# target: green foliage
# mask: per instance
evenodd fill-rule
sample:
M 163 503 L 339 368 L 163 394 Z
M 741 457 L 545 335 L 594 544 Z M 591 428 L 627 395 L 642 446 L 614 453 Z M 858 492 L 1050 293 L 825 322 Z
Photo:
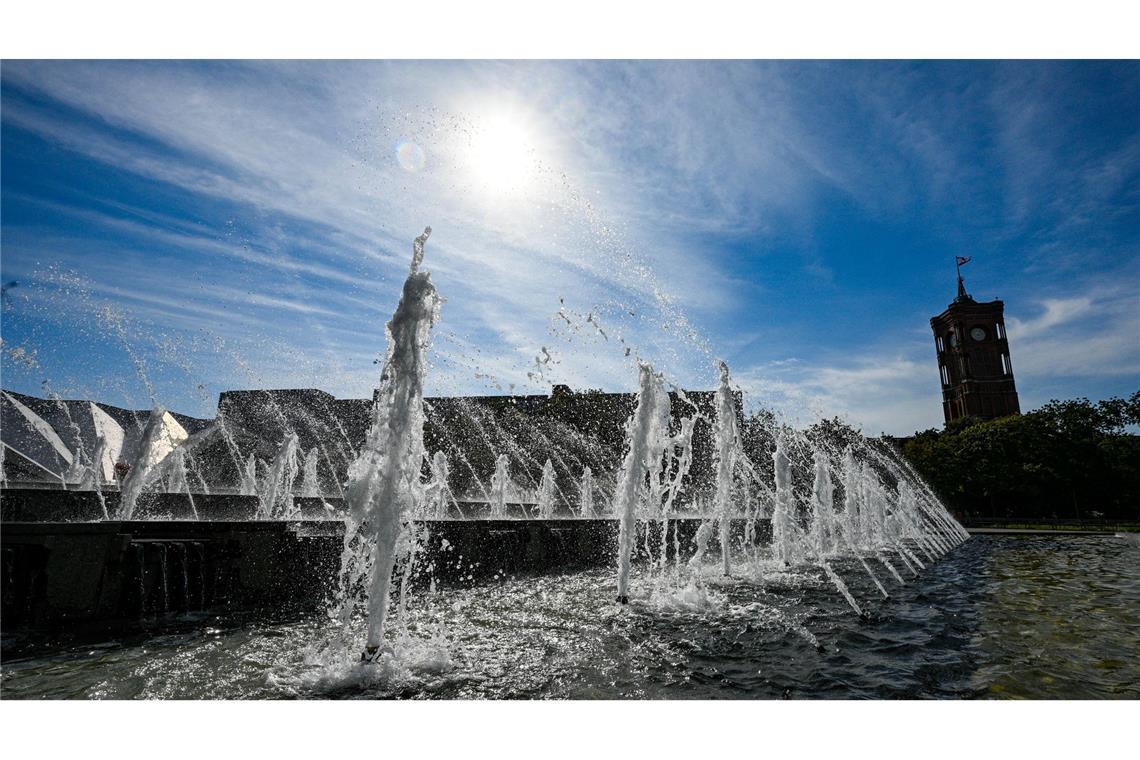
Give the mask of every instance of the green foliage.
M 1134 519 L 1140 516 L 1140 437 L 1129 433 L 1128 428 L 1140 425 L 1140 391 L 1127 399 L 1113 398 L 1095 404 L 1084 398 L 1050 402 L 1036 411 L 989 421 L 967 420 L 948 425 L 944 431 L 930 430 L 917 433 L 902 446 L 905 455 L 953 509 L 968 517 L 1040 517 L 1081 519 L 1099 517 Z
M 836 451 L 842 451 L 849 446 L 857 445 L 862 438 L 861 432 L 836 416 L 830 420 L 824 419 L 817 422 L 805 430 L 805 436 L 813 445 Z

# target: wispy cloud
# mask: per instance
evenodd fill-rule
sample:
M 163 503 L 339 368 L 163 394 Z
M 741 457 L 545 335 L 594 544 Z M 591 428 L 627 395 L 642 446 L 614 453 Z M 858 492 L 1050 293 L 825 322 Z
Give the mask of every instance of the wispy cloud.
M 1086 296 L 1077 298 L 1059 299 L 1047 299 L 1039 303 L 1044 312 L 1034 319 L 1024 320 L 1012 316 L 1008 321 L 1008 333 L 1011 340 L 1026 340 L 1037 336 L 1052 328 L 1068 323 L 1089 313 L 1093 306 L 1092 298 Z
M 432 382 L 448 392 L 494 389 L 541 390 L 554 381 L 589 387 L 630 388 L 633 357 L 650 358 L 681 384 L 710 386 L 714 356 L 731 357 L 739 377 L 814 411 L 847 414 L 896 433 L 939 422 L 937 377 L 923 331 L 948 251 L 981 254 L 1006 298 L 1018 380 L 1121 376 L 1135 365 L 1127 296 L 1098 291 L 1098 277 L 1136 285 L 1136 185 L 1140 139 L 1126 102 L 1140 80 L 1132 71 L 1112 88 L 1095 87 L 1101 68 L 1063 64 L 664 62 L 422 62 L 348 63 L 8 62 L 4 67 L 5 184 L 4 271 L 34 288 L 53 269 L 81 272 L 94 299 L 129 309 L 142 332 L 178 336 L 217 383 L 250 381 L 242 372 L 209 357 L 211 338 L 223 339 L 262 382 L 311 382 L 296 367 L 335 366 L 335 377 L 311 375 L 336 392 L 367 395 L 383 330 L 407 266 L 411 237 L 432 223 L 427 264 L 446 298 Z M 496 197 L 468 168 L 472 137 L 488 110 L 516 114 L 534 128 L 536 182 L 523 197 Z M 83 176 L 13 171 L 9 153 L 25 134 L 85 165 Z M 81 323 L 85 306 L 32 293 L 26 323 Z M 555 315 L 561 307 L 595 315 L 626 342 L 563 327 Z M 1098 132 L 1069 111 L 1115 104 L 1126 116 Z M 413 140 L 424 154 L 423 169 L 410 173 L 395 160 L 395 145 Z M 65 364 L 82 349 L 62 337 L 52 357 Z M 545 345 L 560 361 L 535 371 L 534 358 Z M 25 327 L 10 309 L 5 330 Z M 874 261 L 874 279 L 853 261 Z M 163 392 L 182 393 L 173 375 Z
M 941 423 L 941 401 L 934 362 L 896 355 L 829 366 L 803 360 L 781 360 L 737 374 L 734 378 L 750 396 L 762 405 L 778 410 L 794 423 L 807 424 L 818 418 L 840 417 L 872 434 L 887 432 L 896 434 L 936 426 Z
M 1140 294 L 1129 284 L 1114 286 L 1099 286 L 1082 295 L 1066 299 L 1045 299 L 1039 303 L 1041 315 L 1026 321 L 1009 319 L 1009 336 L 1015 375 L 1030 381 L 1030 389 L 1035 381 L 1046 381 L 1062 377 L 1124 377 L 1140 381 Z

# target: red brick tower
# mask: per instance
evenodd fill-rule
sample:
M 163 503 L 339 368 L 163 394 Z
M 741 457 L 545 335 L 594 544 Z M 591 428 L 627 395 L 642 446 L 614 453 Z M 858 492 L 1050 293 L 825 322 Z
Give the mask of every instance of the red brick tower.
M 943 398 L 944 417 L 947 423 L 966 417 L 973 417 L 987 420 L 1020 413 L 1004 322 L 1004 303 L 1000 300 L 982 303 L 976 302 L 966 291 L 959 267 L 970 260 L 959 256 L 958 295 L 943 313 L 931 319 L 936 347 Z

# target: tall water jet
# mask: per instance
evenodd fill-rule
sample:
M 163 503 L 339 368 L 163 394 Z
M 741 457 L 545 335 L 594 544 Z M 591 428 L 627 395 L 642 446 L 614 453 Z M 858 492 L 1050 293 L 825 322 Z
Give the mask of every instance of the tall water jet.
M 312 447 L 304 457 L 304 464 L 302 468 L 302 482 L 300 495 L 309 498 L 315 498 L 320 496 L 320 490 L 318 478 L 318 474 L 319 452 L 317 447 Z
M 491 516 L 495 518 L 502 518 L 505 514 L 508 487 L 510 483 L 509 467 L 509 457 L 505 454 L 500 454 L 496 460 L 495 470 L 491 479 Z
M 189 493 L 189 486 L 183 451 L 179 448 L 172 452 L 165 464 L 164 469 L 167 473 L 166 484 L 166 492 L 171 493 Z
M 155 466 L 167 454 L 164 450 L 166 443 L 164 418 L 167 412 L 160 405 L 156 405 L 150 414 L 141 436 L 138 448 L 138 453 L 122 481 L 120 487 L 120 502 L 116 517 L 120 520 L 129 520 L 133 518 L 138 499 L 150 481 Z
M 777 445 L 773 454 L 775 485 L 775 501 L 772 517 L 772 542 L 774 559 L 786 565 L 790 565 L 794 559 L 793 546 L 795 528 L 793 522 L 794 496 L 792 490 L 791 462 L 786 452 L 786 442 L 782 434 L 777 440 Z
M 548 458 L 543 466 L 541 479 L 537 496 L 537 505 L 539 517 L 543 519 L 553 519 L 555 475 L 552 461 Z
M 814 477 L 811 504 L 812 510 L 811 537 L 816 553 L 821 556 L 829 554 L 835 547 L 834 504 L 834 489 L 831 479 L 830 468 L 826 454 L 817 450 L 813 459 Z
M 85 490 L 82 485 L 86 475 L 90 470 L 92 465 L 88 458 L 84 449 L 81 445 L 73 454 L 72 461 L 62 476 L 62 485 L 65 490 L 68 484 L 76 484 L 80 490 Z
M 183 493 L 187 496 L 194 519 L 199 519 L 193 496 L 190 489 L 187 462 L 187 452 L 185 444 L 175 448 L 162 464 L 163 469 L 168 473 L 166 489 L 170 493 Z
M 882 546 L 883 541 L 883 525 L 885 517 L 885 497 L 881 480 L 869 463 L 864 462 L 862 469 L 862 490 L 864 495 L 865 535 L 868 545 L 872 547 Z
M 78 486 L 80 490 L 92 490 L 99 491 L 104 482 L 104 478 L 102 462 L 107 448 L 107 439 L 102 435 L 97 435 L 91 460 L 81 476 Z
M 659 566 L 663 572 L 666 568 L 668 552 L 669 520 L 677 497 L 687 476 L 693 461 L 692 439 L 697 419 L 696 414 L 681 419 L 679 432 L 665 442 L 664 472 L 667 480 L 664 500 L 660 507 L 661 527 L 661 538 Z M 680 567 L 679 539 L 675 525 L 673 533 L 675 570 L 679 573 Z
M 860 547 L 862 539 L 859 497 L 861 487 L 859 466 L 855 458 L 852 447 L 845 449 L 842 474 L 842 483 L 844 491 L 844 505 L 843 520 L 846 534 L 848 539 L 854 548 Z
M 256 496 L 258 492 L 257 460 L 251 452 L 240 471 L 241 479 L 239 489 L 240 495 Z
M 428 228 L 414 241 L 412 262 L 397 309 L 386 327 L 387 352 L 366 441 L 350 468 L 346 500 L 348 509 L 342 563 L 345 597 L 343 616 L 347 624 L 352 608 L 351 595 L 359 582 L 367 582 L 367 633 L 363 658 L 372 662 L 379 657 L 388 609 L 389 593 L 398 540 L 404 532 L 405 515 L 423 493 L 419 475 L 424 457 L 423 432 L 423 387 L 431 328 L 438 318 L 441 301 L 428 272 L 419 272 L 425 242 L 432 231 Z
M 619 603 L 627 604 L 632 547 L 636 536 L 635 514 L 647 474 L 653 470 L 663 455 L 670 415 L 670 400 L 660 376 L 655 374 L 649 364 L 642 362 L 639 366 L 640 378 L 637 405 L 626 426 L 626 451 L 614 498 L 614 512 L 620 519 L 619 539 L 617 599 Z
M 105 458 L 108 446 L 107 438 L 103 434 L 98 434 L 89 466 L 81 479 L 79 486 L 80 490 L 90 490 L 94 491 L 100 503 L 104 519 L 108 519 L 109 515 L 103 493 L 103 486 L 105 482 L 103 462 Z M 0 469 L 2 469 L 2 461 L 0 461 Z
M 922 527 L 919 521 L 917 501 L 914 492 L 908 484 L 901 481 L 899 485 L 898 508 L 896 514 L 899 536 L 897 546 L 901 556 L 908 560 L 919 569 L 925 569 L 925 566 L 914 551 L 925 553 L 926 549 L 923 545 Z M 915 548 L 912 552 L 906 542 L 910 541 Z
M 736 456 L 739 449 L 739 428 L 733 395 L 729 381 L 729 368 L 722 360 L 719 364 L 720 382 L 715 396 L 716 424 L 716 448 L 715 452 L 716 488 L 714 508 L 719 524 L 719 533 L 722 557 L 722 569 L 725 576 L 730 575 L 730 532 L 731 504 Z
M 243 469 L 246 463 L 242 460 L 239 447 L 229 426 L 224 408 L 219 408 L 216 419 L 216 423 L 219 427 L 223 441 L 229 454 L 234 467 L 239 477 L 238 485 L 241 495 L 254 495 L 256 491 L 256 476 L 252 481 L 254 489 L 246 491 L 244 487 L 244 474 Z
M 48 394 L 49 399 L 55 404 L 70 430 L 70 437 L 72 458 L 69 467 L 63 476 L 63 486 L 66 490 L 68 483 L 74 483 L 79 485 L 80 490 L 84 490 L 82 483 L 94 465 L 93 458 L 89 456 L 81 429 L 73 417 L 69 406 L 60 395 L 53 391 Z
M 115 477 L 115 465 L 120 459 L 125 441 L 125 433 L 122 427 L 104 411 L 95 404 L 91 402 L 90 409 L 95 434 L 104 438 L 106 445 L 102 452 L 102 457 L 94 456 L 96 466 L 101 468 L 101 483 L 108 483 L 113 481 Z
M 588 466 L 584 468 L 579 488 L 580 496 L 580 512 L 582 517 L 587 518 L 595 517 L 594 500 L 593 491 L 594 489 L 592 469 Z
M 430 460 L 431 480 L 426 490 L 429 516 L 438 518 L 446 516 L 449 502 L 453 500 L 449 485 L 449 467 L 447 458 L 443 451 L 437 451 Z
M 296 516 L 296 507 L 294 502 L 293 485 L 298 472 L 298 460 L 299 438 L 295 432 L 288 432 L 283 440 L 265 477 L 260 486 L 258 494 L 259 502 L 257 515 L 258 519 L 290 519 Z

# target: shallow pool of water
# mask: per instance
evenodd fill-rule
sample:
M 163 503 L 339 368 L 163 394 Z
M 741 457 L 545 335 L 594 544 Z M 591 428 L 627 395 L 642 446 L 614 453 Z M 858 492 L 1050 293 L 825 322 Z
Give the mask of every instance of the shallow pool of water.
M 325 620 L 225 628 L 202 625 L 190 632 L 89 645 L 47 655 L 5 658 L 2 669 L 3 698 L 618 698 L 1140 698 L 1140 547 L 1119 538 L 1084 536 L 976 536 L 913 578 L 896 562 L 908 584 L 900 586 L 880 563 L 872 567 L 892 596 L 883 600 L 858 562 L 838 562 L 835 567 L 865 610 L 859 618 L 817 568 L 780 572 L 765 562 L 739 571 L 739 577 L 720 579 L 711 565 L 701 584 L 678 585 L 635 575 L 630 606 L 615 605 L 612 571 L 509 580 L 496 584 L 415 594 L 403 621 L 406 634 L 380 665 L 362 665 L 327 649 L 337 629 Z

